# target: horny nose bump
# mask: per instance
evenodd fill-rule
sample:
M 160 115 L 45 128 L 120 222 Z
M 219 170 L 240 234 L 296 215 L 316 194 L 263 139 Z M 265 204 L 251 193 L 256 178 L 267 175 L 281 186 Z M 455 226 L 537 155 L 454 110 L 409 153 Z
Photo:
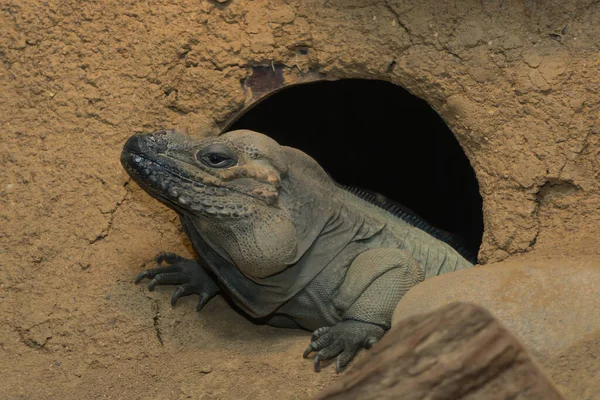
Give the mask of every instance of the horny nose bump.
M 142 150 L 143 135 L 139 134 L 137 134 L 132 136 L 128 139 L 124 145 L 123 150 L 123 154 L 139 154 Z
M 167 135 L 168 131 L 163 129 L 149 134 L 156 138 L 160 137 L 165 136 Z
M 162 148 L 166 147 L 166 137 L 170 131 L 162 130 L 157 132 L 136 134 L 130 137 L 126 142 L 123 149 L 123 153 L 136 154 L 145 154 L 148 152 L 159 152 Z

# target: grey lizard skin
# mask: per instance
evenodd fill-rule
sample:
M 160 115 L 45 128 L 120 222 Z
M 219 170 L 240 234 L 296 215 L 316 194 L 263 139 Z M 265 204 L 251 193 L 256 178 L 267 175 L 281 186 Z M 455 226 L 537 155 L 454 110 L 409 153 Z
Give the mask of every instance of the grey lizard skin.
M 314 369 L 319 372 L 321 362 L 336 358 L 336 368 L 338 372 L 351 361 L 359 349 L 368 348 L 382 337 L 390 327 L 392 314 L 397 303 L 409 289 L 426 278 L 474 266 L 451 246 L 384 209 L 337 185 L 315 160 L 297 149 L 282 146 L 267 136 L 248 130 L 232 131 L 216 137 L 194 138 L 173 130 L 164 130 L 153 133 L 133 135 L 125 144 L 121 157 L 121 163 L 130 176 L 149 194 L 177 212 L 185 231 L 197 253 L 198 260 L 186 259 L 171 253 L 158 255 L 157 262 L 168 264 L 141 272 L 135 283 L 148 277 L 150 291 L 157 285 L 178 285 L 170 303 L 174 305 L 179 297 L 194 294 L 199 296 L 198 311 L 218 293 L 228 296 L 245 314 L 274 326 L 313 330 L 311 342 L 303 357 L 315 352 Z

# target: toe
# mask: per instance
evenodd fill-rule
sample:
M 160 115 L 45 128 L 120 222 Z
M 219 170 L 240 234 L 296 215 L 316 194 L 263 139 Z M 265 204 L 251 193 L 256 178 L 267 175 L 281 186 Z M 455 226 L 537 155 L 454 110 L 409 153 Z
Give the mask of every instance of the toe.
M 315 341 L 316 340 L 324 334 L 328 332 L 331 328 L 332 327 L 322 327 L 314 331 L 311 337 L 311 341 Z
M 148 290 L 153 291 L 156 285 L 173 285 L 186 283 L 187 277 L 179 272 L 169 272 L 167 273 L 162 273 L 158 274 L 149 282 L 148 286 Z M 172 267 L 166 267 L 169 268 L 174 268 Z
M 151 279 L 155 278 L 158 274 L 166 274 L 180 271 L 180 268 L 176 266 L 168 266 L 164 267 L 159 267 L 148 269 L 142 272 L 136 277 L 135 282 L 137 285 L 142 279 L 147 278 Z
M 316 351 L 319 351 L 332 343 L 333 337 L 329 334 L 324 334 L 317 339 L 311 342 L 311 343 L 307 348 L 303 354 L 304 358 L 308 357 L 309 354 Z
M 210 300 L 214 295 L 208 292 L 203 292 L 199 294 L 199 301 L 196 307 L 196 309 L 197 311 L 201 311 L 203 308 Z
M 311 343 L 306 349 L 303 354 L 303 358 L 307 358 L 309 354 L 316 350 L 313 348 L 313 344 Z
M 193 293 L 193 286 L 189 284 L 184 284 L 179 286 L 172 296 L 171 301 L 171 305 L 175 307 L 177 300 L 181 297 L 189 295 Z
M 314 362 L 314 366 L 315 372 L 320 372 L 320 363 L 323 361 L 327 361 L 332 359 L 336 356 L 343 351 L 344 347 L 343 342 L 339 341 L 335 341 L 335 342 L 320 350 L 315 357 Z
M 337 340 L 332 343 L 318 352 L 316 358 L 319 358 L 320 361 L 327 361 L 332 359 L 339 354 L 344 350 L 344 345 L 341 340 Z
M 343 369 L 353 358 L 356 353 L 357 349 L 347 349 L 338 355 L 336 363 L 336 373 L 340 373 Z
M 364 342 L 364 348 L 368 349 L 372 347 L 378 340 L 376 337 L 367 337 Z
M 316 372 L 320 372 L 320 367 L 321 357 L 317 354 L 314 359 L 314 371 Z
M 135 279 L 135 284 L 138 284 L 142 279 L 147 278 L 153 278 L 154 276 L 151 271 L 152 270 L 146 270 L 139 273 Z

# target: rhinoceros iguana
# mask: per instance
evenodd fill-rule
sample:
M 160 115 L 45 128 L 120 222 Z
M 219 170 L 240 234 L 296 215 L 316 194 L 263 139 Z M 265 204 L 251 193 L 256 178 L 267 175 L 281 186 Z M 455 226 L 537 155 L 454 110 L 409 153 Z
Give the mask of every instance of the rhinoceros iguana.
M 299 150 L 281 145 L 263 134 L 246 130 L 232 131 L 216 137 L 194 138 L 173 130 L 163 130 L 154 133 L 133 135 L 126 143 L 121 156 L 122 164 L 131 177 L 147 192 L 176 212 L 198 256 L 198 260 L 186 259 L 171 253 L 161 254 L 156 261 L 169 264 L 142 272 L 135 281 L 150 278 L 149 290 L 158 285 L 179 285 L 171 299 L 173 305 L 179 297 L 194 294 L 199 296 L 199 310 L 217 293 L 225 294 L 244 312 L 273 326 L 303 328 L 314 332 L 304 357 L 315 351 L 314 368 L 318 372 L 321 361 L 337 358 L 336 368 L 338 372 L 351 360 L 360 348 L 368 348 L 383 336 L 390 326 L 393 311 L 397 303 L 410 288 L 426 278 L 473 266 L 457 250 L 435 236 L 443 238 L 440 232 L 414 217 L 401 212 L 393 212 L 374 196 L 339 186 L 312 158 Z

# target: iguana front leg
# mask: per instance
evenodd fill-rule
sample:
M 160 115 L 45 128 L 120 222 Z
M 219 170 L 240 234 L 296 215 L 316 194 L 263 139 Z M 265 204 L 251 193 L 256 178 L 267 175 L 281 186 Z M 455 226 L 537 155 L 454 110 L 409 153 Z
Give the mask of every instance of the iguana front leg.
M 199 296 L 199 302 L 196 308 L 199 311 L 207 304 L 209 300 L 219 293 L 220 289 L 216 282 L 195 259 L 187 259 L 173 253 L 162 253 L 157 256 L 156 261 L 160 266 L 163 261 L 170 265 L 163 267 L 156 267 L 142 272 L 136 277 L 135 284 L 139 283 L 142 279 L 147 278 L 151 279 L 148 285 L 148 290 L 153 291 L 156 285 L 179 285 L 171 298 L 171 305 L 174 306 L 179 298 L 187 295 L 196 294 Z
M 399 300 L 411 287 L 424 280 L 424 271 L 410 255 L 401 250 L 392 248 L 371 249 L 359 255 L 351 264 L 334 302 L 335 309 L 342 310 L 342 320 L 333 326 L 319 328 L 312 334 L 311 343 L 304 353 L 305 358 L 312 352 L 317 352 L 314 361 L 315 372 L 320 370 L 320 362 L 332 359 L 337 356 L 336 369 L 339 373 L 355 355 L 360 348 L 368 348 L 378 341 L 390 327 L 392 314 Z

